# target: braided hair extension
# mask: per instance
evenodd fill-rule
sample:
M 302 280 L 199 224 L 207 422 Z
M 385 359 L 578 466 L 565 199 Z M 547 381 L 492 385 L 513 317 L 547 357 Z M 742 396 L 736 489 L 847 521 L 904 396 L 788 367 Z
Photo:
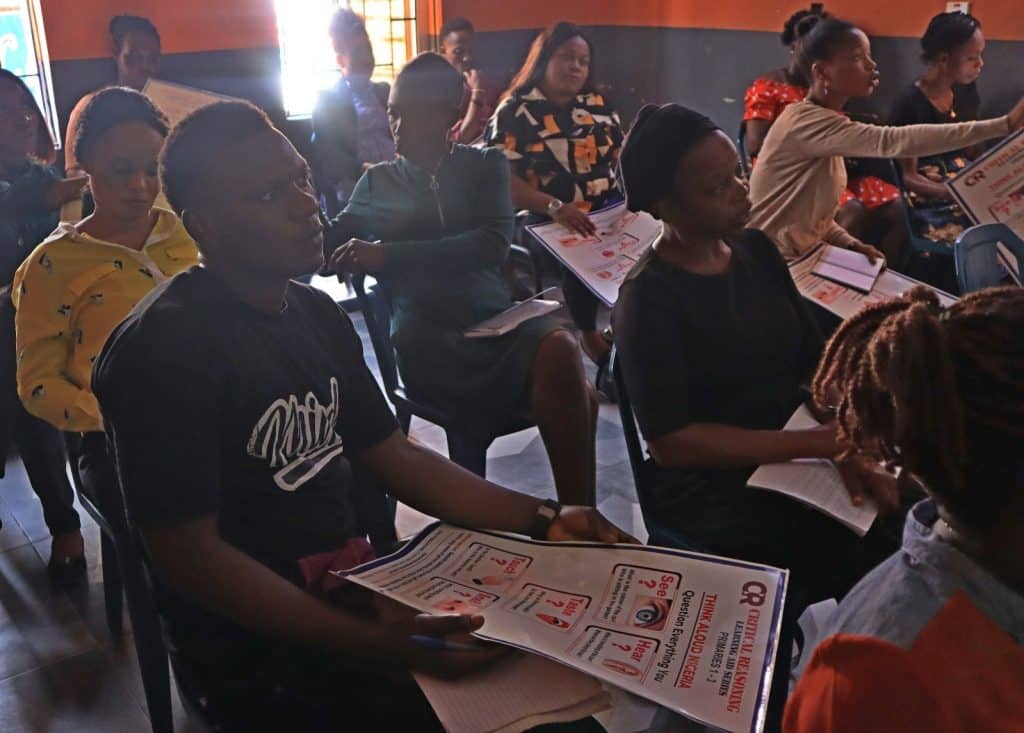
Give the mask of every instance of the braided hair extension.
M 921 479 L 931 492 L 963 521 L 981 529 L 997 519 L 1023 473 L 1019 447 L 1024 439 L 1024 291 L 1020 288 L 993 288 L 971 294 L 944 310 L 933 291 L 919 286 L 898 299 L 868 306 L 841 326 L 828 343 L 813 382 L 813 397 L 820 407 L 835 406 L 840 440 L 849 445 L 848 453 L 859 452 L 899 465 Z

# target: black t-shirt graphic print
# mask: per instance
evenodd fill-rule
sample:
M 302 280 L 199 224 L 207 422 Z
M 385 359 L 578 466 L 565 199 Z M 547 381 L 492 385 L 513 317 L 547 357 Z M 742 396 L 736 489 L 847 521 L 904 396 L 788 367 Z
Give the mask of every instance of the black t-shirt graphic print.
M 330 403 L 323 405 L 311 390 L 302 399 L 294 395 L 277 399 L 269 406 L 253 429 L 247 445 L 247 455 L 266 461 L 272 469 L 276 469 L 274 480 L 278 487 L 285 491 L 294 491 L 311 479 L 326 465 L 344 450 L 343 440 L 336 431 L 337 419 L 340 405 L 338 379 L 330 377 Z
M 301 583 L 297 562 L 301 557 L 339 549 L 354 534 L 353 483 L 350 459 L 390 436 L 397 424 L 374 378 L 362 360 L 362 345 L 348 317 L 325 295 L 299 283 L 289 283 L 283 312 L 269 316 L 242 303 L 206 269 L 193 268 L 157 288 L 113 333 L 96 364 L 93 379 L 108 433 L 113 436 L 129 516 L 139 528 L 168 527 L 215 514 L 223 539 L 292 582 Z M 176 598 L 165 607 L 179 643 L 185 635 L 201 645 L 230 636 L 224 622 Z

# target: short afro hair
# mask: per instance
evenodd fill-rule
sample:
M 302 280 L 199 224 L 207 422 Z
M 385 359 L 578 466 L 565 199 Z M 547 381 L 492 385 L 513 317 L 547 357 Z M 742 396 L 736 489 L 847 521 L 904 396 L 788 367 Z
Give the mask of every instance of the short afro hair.
M 152 35 L 159 45 L 161 41 L 158 30 L 150 20 L 145 17 L 123 14 L 112 17 L 108 28 L 112 43 L 114 54 L 120 53 L 127 35 L 134 32 Z
M 97 142 L 104 133 L 117 126 L 130 122 L 139 122 L 147 125 L 163 137 L 167 137 L 169 129 L 168 118 L 146 96 L 135 90 L 125 87 L 109 87 L 96 92 L 86 104 L 78 120 L 74 145 L 74 156 L 81 161 L 87 161 Z
M 164 193 L 175 212 L 180 216 L 184 210 L 193 206 L 201 183 L 208 178 L 210 162 L 218 152 L 232 143 L 256 134 L 276 129 L 263 111 L 251 103 L 243 101 L 224 101 L 203 107 L 193 112 L 174 127 L 165 145 L 161 158 L 161 180 Z
M 464 81 L 462 75 L 451 66 L 444 57 L 435 52 L 426 51 L 416 56 L 403 67 L 395 79 L 394 90 L 400 90 L 407 105 L 419 107 L 441 105 L 455 109 L 459 107 L 464 93 Z
M 464 17 L 459 16 L 450 19 L 444 22 L 440 29 L 438 38 L 443 41 L 446 37 L 452 33 L 463 31 L 474 33 L 475 29 L 471 21 Z

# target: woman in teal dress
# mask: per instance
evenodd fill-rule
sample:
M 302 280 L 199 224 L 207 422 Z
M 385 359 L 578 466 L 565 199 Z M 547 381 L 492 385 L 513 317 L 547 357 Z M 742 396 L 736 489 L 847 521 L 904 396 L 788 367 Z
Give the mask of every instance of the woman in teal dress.
M 403 379 L 410 396 L 456 414 L 484 432 L 510 412 L 528 410 L 538 425 L 550 459 L 559 498 L 570 503 L 594 503 L 596 399 L 586 379 L 576 338 L 548 316 L 529 320 L 510 333 L 494 338 L 466 338 L 463 331 L 513 305 L 503 272 L 513 228 L 509 165 L 500 149 L 480 149 L 450 143 L 449 131 L 457 118 L 463 80 L 440 55 L 429 53 L 418 56 L 400 72 L 389 100 L 389 113 L 399 156 L 395 161 L 370 167 L 357 184 L 345 210 L 335 220 L 329 242 L 339 246 L 330 257 L 331 267 L 340 274 L 371 272 L 388 286 L 393 302 L 392 334 Z

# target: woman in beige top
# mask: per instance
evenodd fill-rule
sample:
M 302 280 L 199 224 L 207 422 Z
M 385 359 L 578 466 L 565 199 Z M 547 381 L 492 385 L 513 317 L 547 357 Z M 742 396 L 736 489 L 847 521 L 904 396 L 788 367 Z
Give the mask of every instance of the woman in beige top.
M 807 36 L 800 51 L 801 62 L 812 85 L 806 100 L 787 106 L 768 133 L 751 179 L 752 216 L 750 226 L 766 232 L 788 260 L 799 257 L 821 242 L 862 252 L 873 258 L 882 254 L 853 236 L 833 220 L 847 180 L 843 157 L 909 158 L 936 154 L 1004 136 L 1024 126 L 1024 99 L 1006 116 L 990 120 L 952 124 L 885 127 L 854 122 L 841 112 L 850 98 L 870 96 L 877 87 L 879 77 L 866 34 L 851 24 L 834 18 L 818 24 Z M 895 260 L 897 253 L 885 252 Z

